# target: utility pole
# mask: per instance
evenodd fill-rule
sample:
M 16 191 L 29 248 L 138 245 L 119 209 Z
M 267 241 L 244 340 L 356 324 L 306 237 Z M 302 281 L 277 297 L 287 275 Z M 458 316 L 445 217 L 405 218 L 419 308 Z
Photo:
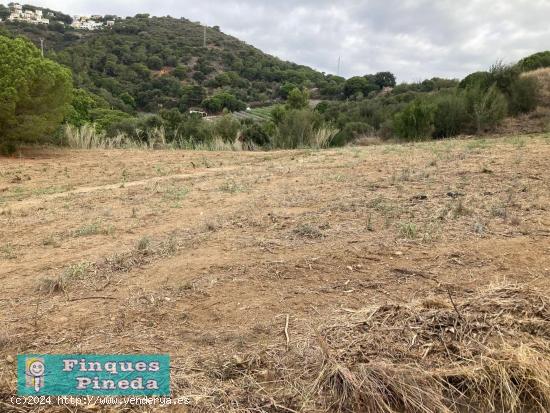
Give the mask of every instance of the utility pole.
M 41 48 L 41 54 L 43 58 L 44 56 L 44 39 L 42 38 L 40 38 Z
M 341 58 L 339 55 L 338 60 L 337 75 L 338 76 L 340 76 L 340 70 L 341 62 Z
M 206 47 L 206 25 L 204 25 L 204 30 L 203 43 L 203 47 L 207 48 Z

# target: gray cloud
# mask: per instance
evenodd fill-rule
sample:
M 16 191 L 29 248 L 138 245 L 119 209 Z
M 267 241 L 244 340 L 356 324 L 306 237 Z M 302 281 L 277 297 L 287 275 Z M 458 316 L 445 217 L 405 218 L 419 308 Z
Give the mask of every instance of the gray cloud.
M 105 0 L 36 0 L 31 3 L 73 14 L 114 14 L 125 16 L 143 12 L 159 16 L 169 15 L 220 26 L 222 30 L 283 59 L 310 66 L 328 73 L 336 73 L 338 56 L 342 59 L 342 75 L 347 77 L 386 70 L 394 72 L 400 81 L 414 81 L 436 76 L 461 78 L 473 71 L 485 69 L 499 58 L 510 63 L 533 52 L 550 49 L 550 25 L 546 22 L 550 12 L 550 1 L 546 0 L 419 0 L 303 0 L 293 1 L 239 0 L 227 1 L 123 0 L 114 2 Z

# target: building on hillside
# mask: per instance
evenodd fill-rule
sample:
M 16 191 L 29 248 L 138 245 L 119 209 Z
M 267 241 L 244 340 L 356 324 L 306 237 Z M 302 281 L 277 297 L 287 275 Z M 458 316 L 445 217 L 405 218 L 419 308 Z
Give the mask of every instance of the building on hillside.
M 41 10 L 24 10 L 22 5 L 15 3 L 10 5 L 10 10 L 11 14 L 8 18 L 9 21 L 21 21 L 34 24 L 49 24 L 49 19 L 44 18 Z
M 73 16 L 73 21 L 70 26 L 76 29 L 87 30 L 96 30 L 101 28 L 105 25 L 96 19 L 91 18 L 96 16 L 89 17 L 87 16 Z M 99 15 L 100 19 L 103 17 Z

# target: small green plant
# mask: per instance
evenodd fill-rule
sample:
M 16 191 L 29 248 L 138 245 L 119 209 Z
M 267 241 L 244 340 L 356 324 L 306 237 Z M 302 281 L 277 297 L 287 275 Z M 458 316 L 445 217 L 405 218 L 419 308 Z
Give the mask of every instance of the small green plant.
M 1 247 L 0 248 L 0 252 L 5 259 L 13 259 L 17 258 L 17 256 L 13 247 L 11 244 L 7 244 Z
M 151 241 L 148 237 L 144 237 L 140 239 L 137 244 L 137 250 L 143 252 L 148 250 L 150 246 L 151 242 Z
M 65 292 L 66 290 L 72 282 L 85 278 L 90 272 L 92 264 L 88 262 L 83 262 L 71 265 L 64 270 L 63 273 L 54 278 L 45 278 L 40 280 L 37 287 L 38 291 L 50 294 L 57 292 Z
M 189 189 L 188 189 L 184 187 L 172 187 L 164 192 L 163 195 L 164 199 L 172 201 L 180 201 L 184 199 L 187 195 L 189 193 Z
M 223 192 L 229 193 L 233 193 L 242 192 L 244 189 L 242 185 L 233 180 L 226 180 L 220 185 L 219 190 Z
M 402 236 L 408 239 L 416 239 L 418 235 L 418 232 L 417 225 L 413 223 L 408 222 L 406 223 L 401 223 L 399 227 L 400 233 Z
M 114 232 L 114 228 L 111 224 L 107 227 L 103 227 L 100 222 L 95 222 L 88 224 L 84 225 L 73 232 L 73 237 L 83 237 L 97 235 L 112 235 Z

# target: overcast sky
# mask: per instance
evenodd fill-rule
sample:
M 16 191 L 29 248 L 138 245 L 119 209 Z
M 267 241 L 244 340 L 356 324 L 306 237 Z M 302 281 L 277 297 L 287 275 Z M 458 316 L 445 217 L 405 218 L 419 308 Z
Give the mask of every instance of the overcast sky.
M 28 3 L 47 7 L 70 14 L 115 14 L 123 16 L 145 13 L 160 16 L 184 17 L 194 21 L 200 21 L 210 26 L 219 25 L 221 30 L 280 58 L 307 65 L 328 73 L 336 73 L 338 57 L 341 56 L 341 75 L 348 77 L 389 70 L 396 74 L 399 81 L 414 81 L 437 76 L 442 77 L 461 78 L 474 71 L 485 69 L 498 59 L 513 62 L 533 52 L 550 49 L 550 0 L 342 0 L 338 1 L 316 0 L 229 0 L 222 1 L 154 0 L 27 0 Z

